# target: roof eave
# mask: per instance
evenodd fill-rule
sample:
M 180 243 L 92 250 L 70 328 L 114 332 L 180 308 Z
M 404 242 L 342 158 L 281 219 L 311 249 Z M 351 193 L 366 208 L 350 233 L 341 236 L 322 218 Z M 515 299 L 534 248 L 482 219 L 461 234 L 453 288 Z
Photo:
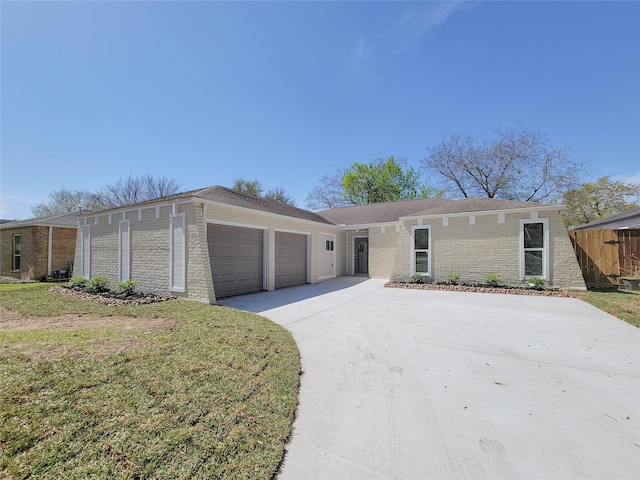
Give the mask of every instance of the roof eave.
M 493 215 L 501 213 L 517 213 L 534 211 L 542 211 L 565 210 L 566 208 L 564 205 L 558 204 L 556 205 L 540 205 L 536 206 L 489 210 L 475 211 L 469 211 L 452 213 L 416 214 L 405 216 L 400 218 L 401 221 L 422 219 L 427 218 L 435 218 L 465 216 L 474 215 L 478 216 Z

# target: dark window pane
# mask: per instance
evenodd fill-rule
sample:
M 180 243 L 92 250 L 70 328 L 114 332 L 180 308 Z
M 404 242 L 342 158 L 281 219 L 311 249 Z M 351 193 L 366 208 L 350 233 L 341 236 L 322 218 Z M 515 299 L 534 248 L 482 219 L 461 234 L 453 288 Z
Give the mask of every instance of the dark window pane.
M 415 245 L 415 249 L 429 249 L 428 242 L 428 229 L 416 229 L 414 232 Z
M 543 276 L 543 251 L 526 251 L 525 254 L 525 276 Z
M 428 252 L 415 252 L 415 273 L 421 273 L 428 274 Z
M 543 248 L 543 223 L 528 223 L 524 225 L 524 248 Z

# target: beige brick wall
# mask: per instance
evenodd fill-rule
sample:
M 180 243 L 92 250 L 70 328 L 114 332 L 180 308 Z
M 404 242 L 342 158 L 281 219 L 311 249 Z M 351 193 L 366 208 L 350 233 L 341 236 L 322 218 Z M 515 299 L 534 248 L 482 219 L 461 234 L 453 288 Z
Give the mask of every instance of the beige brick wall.
M 475 215 L 475 224 L 470 224 L 469 215 L 448 217 L 448 226 L 443 226 L 442 218 L 425 219 L 423 224 L 431 226 L 431 242 L 430 246 L 432 281 L 445 281 L 449 273 L 459 273 L 461 282 L 474 283 L 483 283 L 485 274 L 492 273 L 499 274 L 505 283 L 515 285 L 522 283 L 520 276 L 520 219 L 531 219 L 529 212 L 505 214 L 505 223 L 498 223 L 498 214 Z M 540 218 L 549 218 L 549 277 L 551 285 L 562 288 L 583 289 L 584 285 L 561 215 L 557 212 L 540 212 Z M 397 281 L 405 281 L 411 276 L 411 225 L 418 225 L 417 221 L 402 224 L 390 279 Z
M 554 285 L 562 288 L 566 288 L 574 290 L 586 290 L 586 284 L 582 274 L 568 233 L 564 224 L 564 220 L 560 214 L 550 216 L 550 240 L 552 256 L 551 267 L 551 273 Z
M 185 292 L 170 292 L 170 218 L 173 212 L 173 205 L 153 206 L 145 208 L 125 211 L 124 216 L 122 212 L 88 217 L 87 222 L 90 227 L 90 253 L 91 277 L 104 276 L 109 277 L 114 285 L 119 279 L 119 221 L 123 219 L 129 220 L 130 230 L 130 278 L 136 280 L 138 290 L 151 293 L 168 294 L 208 303 L 215 303 L 206 243 L 202 205 L 196 206 L 189 204 L 176 204 L 176 213 L 185 213 L 186 229 L 186 269 L 187 287 Z M 76 274 L 81 274 L 82 258 L 81 246 L 82 232 L 78 230 L 75 258 Z
M 131 240 L 131 273 L 130 278 L 136 280 L 140 291 L 172 295 L 209 303 L 216 301 L 209 258 L 205 217 L 206 209 L 209 223 L 222 222 L 257 228 L 266 228 L 268 260 L 268 287 L 273 290 L 275 283 L 275 230 L 292 231 L 311 235 L 311 248 L 316 248 L 320 232 L 337 234 L 337 227 L 270 215 L 259 212 L 231 207 L 226 205 L 194 203 L 175 204 L 176 213 L 185 213 L 186 229 L 186 292 L 170 292 L 170 219 L 174 205 L 162 205 L 157 210 L 155 205 L 139 209 L 126 210 L 113 213 L 85 217 L 90 227 L 90 246 L 91 277 L 106 276 L 116 283 L 119 276 L 119 222 L 122 218 L 129 220 Z M 79 228 L 75 251 L 76 274 L 82 274 L 82 254 L 81 250 L 82 232 Z M 310 282 L 317 283 L 317 255 L 312 255 Z M 345 241 L 338 235 L 336 241 L 338 250 Z M 337 273 L 344 271 L 344 261 L 337 264 Z M 336 252 L 338 260 L 342 252 Z
M 378 226 L 369 228 L 369 277 L 373 278 L 390 279 L 393 274 L 393 269 L 396 258 L 396 250 L 400 236 L 400 232 L 395 232 L 395 226 L 385 226 L 383 227 Z

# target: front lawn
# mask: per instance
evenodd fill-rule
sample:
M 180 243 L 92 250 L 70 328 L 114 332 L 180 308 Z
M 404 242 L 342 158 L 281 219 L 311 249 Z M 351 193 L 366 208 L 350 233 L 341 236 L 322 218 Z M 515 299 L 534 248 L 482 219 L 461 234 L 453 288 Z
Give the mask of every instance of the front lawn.
M 271 478 L 279 467 L 290 431 L 297 402 L 300 367 L 298 350 L 288 331 L 263 317 L 223 307 L 178 300 L 147 305 L 114 307 L 68 297 L 48 291 L 50 284 L 0 285 L 0 463 L 0 478 L 219 478 Z
M 585 301 L 600 309 L 637 327 L 640 327 L 640 292 L 634 291 L 621 291 L 613 290 L 595 291 L 584 292 L 572 292 L 572 295 Z

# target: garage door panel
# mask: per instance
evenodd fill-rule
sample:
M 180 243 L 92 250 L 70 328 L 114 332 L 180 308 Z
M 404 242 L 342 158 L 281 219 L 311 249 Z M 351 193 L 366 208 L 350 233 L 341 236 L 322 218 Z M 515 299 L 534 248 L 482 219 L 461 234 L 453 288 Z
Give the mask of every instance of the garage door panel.
M 275 264 L 276 288 L 305 284 L 307 280 L 307 235 L 296 234 L 285 232 L 276 232 L 275 240 L 276 244 L 275 246 L 276 260 Z
M 263 289 L 263 230 L 222 225 L 208 224 L 207 237 L 215 294 L 219 298 L 260 291 Z

